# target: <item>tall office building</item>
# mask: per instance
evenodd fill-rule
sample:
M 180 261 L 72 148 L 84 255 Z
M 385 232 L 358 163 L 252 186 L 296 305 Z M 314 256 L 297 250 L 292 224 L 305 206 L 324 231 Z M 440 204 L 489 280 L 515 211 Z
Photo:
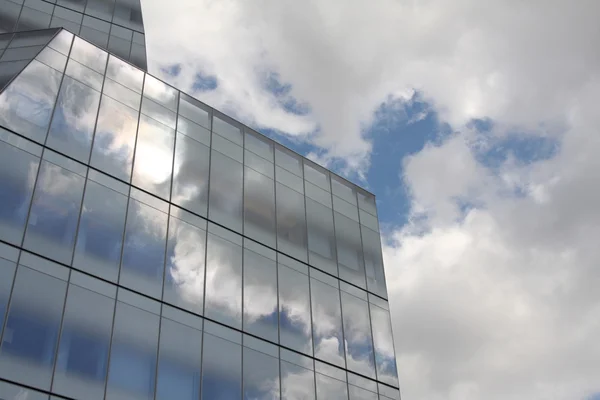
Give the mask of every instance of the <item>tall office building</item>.
M 0 0 L 0 21 L 3 30 L 46 28 L 0 35 L 0 199 L 0 400 L 99 399 L 254 399 L 383 400 L 400 398 L 374 196 L 223 114 L 156 79 L 123 59 L 143 67 L 133 50 L 141 19 L 125 18 L 116 11 L 123 0 L 32 2 L 6 7 L 8 0 Z M 83 39 L 86 20 L 99 5 L 113 4 L 107 41 L 100 44 Z M 48 3 L 47 19 L 52 25 L 59 8 L 79 5 L 79 37 L 63 29 L 31 24 Z M 116 27 L 131 30 L 129 54 L 114 52 L 111 42 Z M 138 21 L 137 32 L 127 21 Z

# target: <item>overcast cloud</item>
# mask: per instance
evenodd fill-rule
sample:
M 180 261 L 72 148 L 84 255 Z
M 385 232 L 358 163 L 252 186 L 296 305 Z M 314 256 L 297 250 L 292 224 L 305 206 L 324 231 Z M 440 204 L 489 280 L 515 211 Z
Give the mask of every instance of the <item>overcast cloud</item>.
M 151 73 L 180 63 L 179 74 L 168 79 L 180 88 L 192 92 L 198 73 L 216 79 L 216 89 L 195 94 L 201 99 L 257 127 L 277 130 L 325 149 L 321 161 L 340 159 L 359 176 L 369 169 L 372 143 L 364 134 L 378 106 L 391 99 L 409 100 L 415 90 L 454 132 L 426 145 L 421 152 L 397 161 L 398 169 L 387 174 L 401 174 L 410 194 L 411 222 L 388 231 L 384 250 L 403 399 L 584 399 L 600 391 L 600 253 L 597 242 L 600 235 L 600 138 L 598 130 L 600 123 L 600 2 L 593 0 L 486 1 L 470 0 L 373 1 L 339 0 L 294 2 L 289 0 L 175 0 L 168 2 L 149 0 L 143 2 Z M 491 163 L 486 154 L 510 141 L 533 139 L 543 142 L 525 155 L 515 154 Z M 493 128 L 482 133 L 468 123 L 475 118 L 491 120 Z M 287 88 L 272 91 L 275 81 Z

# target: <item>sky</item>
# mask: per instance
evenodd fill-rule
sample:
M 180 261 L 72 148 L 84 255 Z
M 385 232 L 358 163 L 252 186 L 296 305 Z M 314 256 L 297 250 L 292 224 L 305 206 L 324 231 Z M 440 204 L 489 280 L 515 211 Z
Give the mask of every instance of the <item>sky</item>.
M 147 39 L 150 72 L 371 190 L 377 196 L 401 390 L 404 399 L 583 400 L 600 398 L 600 267 L 597 239 L 600 235 L 600 157 L 598 97 L 600 86 L 600 2 L 593 0 L 478 1 L 474 0 L 338 0 L 293 2 L 289 0 L 175 0 L 142 2 Z

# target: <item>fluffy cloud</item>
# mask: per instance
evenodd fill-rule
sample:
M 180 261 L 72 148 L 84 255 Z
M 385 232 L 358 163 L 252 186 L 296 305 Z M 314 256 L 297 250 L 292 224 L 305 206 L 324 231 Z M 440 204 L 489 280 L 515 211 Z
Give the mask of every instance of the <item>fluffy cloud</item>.
M 405 98 L 415 88 L 455 133 L 404 161 L 403 177 L 410 191 L 415 222 L 390 233 L 385 253 L 400 375 L 405 398 L 448 399 L 580 399 L 600 389 L 596 376 L 600 359 L 596 341 L 600 334 L 600 296 L 597 290 L 600 256 L 595 242 L 600 233 L 599 182 L 600 174 L 597 98 L 600 88 L 600 4 L 596 1 L 440 1 L 361 0 L 299 2 L 266 0 L 256 2 L 178 0 L 167 9 L 162 2 L 144 1 L 143 9 L 148 28 L 149 56 L 155 73 L 177 60 L 182 69 L 171 81 L 189 91 L 197 84 L 197 74 L 216 77 L 217 89 L 195 93 L 199 98 L 260 128 L 272 128 L 313 143 L 327 150 L 321 161 L 341 156 L 355 171 L 368 168 L 371 143 L 364 134 L 378 105 L 390 98 Z M 486 150 L 499 146 L 511 135 L 548 138 L 558 144 L 555 154 L 532 162 L 510 155 L 492 169 L 481 159 Z M 484 135 L 466 127 L 472 118 L 490 118 L 495 127 Z M 294 112 L 294 101 L 308 105 L 308 112 Z M 273 91 L 274 82 L 289 86 Z

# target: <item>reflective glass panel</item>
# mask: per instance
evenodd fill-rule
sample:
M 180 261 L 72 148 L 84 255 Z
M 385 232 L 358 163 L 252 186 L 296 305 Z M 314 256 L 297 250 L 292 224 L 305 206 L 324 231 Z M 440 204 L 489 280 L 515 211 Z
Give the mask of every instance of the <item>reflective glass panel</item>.
M 238 232 L 242 230 L 243 198 L 243 173 L 242 164 L 231 159 L 212 150 L 211 158 L 210 181 L 209 218 L 214 221 Z
M 250 131 L 246 130 L 245 135 L 245 141 L 244 145 L 246 149 L 273 163 L 273 142 L 267 138 L 259 134 L 254 133 Z
M 133 154 L 135 142 L 138 119 L 138 111 L 130 108 L 106 96 L 102 96 L 100 108 L 92 152 L 91 160 L 91 164 L 105 172 L 118 178 L 126 181 L 130 181 Z
M 148 295 L 157 298 L 161 299 L 168 215 L 152 207 L 134 199 L 130 199 L 128 211 L 121 268 L 119 282 L 121 284 Z
M 45 47 L 37 56 L 36 59 L 42 62 L 47 65 L 52 67 L 60 71 L 63 71 L 65 67 L 67 61 L 67 57 L 49 47 Z
M 204 333 L 204 344 L 202 374 L 202 399 L 222 399 L 233 400 L 241 398 L 242 372 L 242 357 L 240 345 L 212 335 Z
M 141 93 L 143 84 L 144 72 L 119 59 L 111 55 L 109 58 L 106 75 L 109 78 L 120 84 L 125 86 L 138 93 Z
M 248 348 L 243 348 L 243 400 L 271 400 L 280 399 L 279 364 L 279 359 Z
M 176 116 L 175 112 L 168 109 L 144 96 L 142 100 L 142 113 L 147 115 L 151 117 L 155 120 L 174 129 L 176 125 Z
M 347 386 L 346 382 L 340 381 L 331 377 L 317 373 L 316 378 L 317 400 L 348 400 L 348 395 Z
M 271 247 L 275 247 L 275 201 L 274 184 L 273 180 L 247 167 L 246 166 L 244 174 L 244 234 L 262 243 Z
M 92 140 L 100 98 L 100 93 L 81 83 L 69 77 L 65 77 L 62 84 L 46 144 L 50 147 L 82 162 L 87 163 L 89 159 Z
M 301 158 L 297 155 L 286 149 L 280 147 L 276 147 L 275 152 L 275 163 L 279 166 L 296 175 L 302 177 L 302 162 Z
M 221 117 L 213 116 L 213 124 L 212 128 L 213 132 L 218 134 L 223 137 L 239 145 L 243 145 L 243 140 L 242 133 L 239 127 L 234 125 L 234 123 L 227 121 L 225 117 Z
M 315 386 L 314 371 L 282 360 L 280 363 L 281 369 L 281 400 L 308 400 L 315 399 Z
M 206 231 L 186 222 L 171 216 L 169 223 L 169 228 L 163 301 L 189 310 L 202 315 L 203 307 L 205 264 L 205 253 Z
M 102 87 L 102 81 L 103 79 L 102 74 L 95 71 L 91 68 L 87 67 L 80 63 L 70 59 L 67 65 L 65 74 L 85 84 L 98 91 L 100 91 Z
M 141 98 L 140 94 L 108 78 L 104 80 L 103 93 L 109 96 L 122 102 L 126 105 L 132 108 L 136 109 L 140 109 Z
M 24 241 L 24 247 L 63 263 L 70 264 L 71 262 L 85 179 L 77 174 L 47 161 L 42 161 L 34 195 Z
M 365 272 L 360 231 L 359 224 L 351 219 L 339 213 L 335 212 L 335 223 L 339 274 L 340 278 L 361 287 L 365 288 Z
M 339 289 L 330 286 L 315 279 L 311 279 L 311 296 L 315 357 L 319 358 L 323 360 L 341 367 L 345 367 L 344 348 Z
M 208 317 L 236 328 L 241 328 L 242 312 L 242 247 L 212 234 L 209 234 L 207 244 L 207 258 L 205 315 Z
M 277 182 L 276 188 L 277 222 L 277 246 L 278 250 L 303 261 L 307 261 L 307 247 L 305 210 L 304 199 L 303 195 Z
M 384 270 L 380 238 L 379 233 L 373 231 L 361 225 L 362 240 L 364 251 L 364 256 L 368 290 L 382 297 L 387 298 L 387 293 Z
M 192 138 L 207 146 L 211 146 L 211 134 L 210 130 L 199 125 L 179 115 L 177 121 L 177 131 L 182 133 L 190 138 Z
M 0 140 L 0 239 L 16 245 L 20 245 L 22 240 L 26 221 L 35 181 L 39 164 L 39 158 L 16 147 L 10 145 Z
M 65 281 L 33 270 L 23 266 L 19 266 L 15 280 L 10 307 L 0 349 L 0 374 L 3 378 L 19 382 L 48 390 L 50 386 L 67 284 Z
M 304 178 L 308 181 L 314 184 L 324 190 L 329 192 L 330 190 L 329 173 L 322 168 L 315 165 L 311 165 L 308 161 L 304 161 Z
M 143 399 L 152 400 L 154 396 L 157 351 L 159 327 L 159 316 L 147 311 L 122 302 L 117 302 L 112 340 L 106 399 Z
M 168 200 L 170 192 L 175 134 L 174 130 L 142 114 L 140 118 L 135 156 L 135 161 L 133 172 L 132 183 L 137 186 L 145 190 L 163 198 Z
M 378 380 L 384 383 L 398 387 L 398 382 L 396 364 L 390 315 L 389 311 L 383 309 L 370 303 L 370 310 L 372 327 L 375 350 L 375 355 L 377 374 Z
M 44 143 L 52 111 L 59 89 L 61 73 L 37 61 L 33 60 L 12 82 L 0 95 L 0 124 L 39 143 Z
M 287 267 L 279 263 L 278 268 L 279 315 L 280 335 L 280 343 L 283 345 L 306 354 L 312 355 L 312 330 L 310 308 L 310 297 L 308 276 Z
M 16 264 L 0 257 L 0 320 L 3 325 L 10 294 L 12 287 L 15 272 L 16 268 Z M 0 324 L 0 338 L 2 334 L 2 327 Z
M 370 194 L 359 191 L 358 194 L 358 204 L 361 209 L 366 211 L 375 216 L 377 215 L 376 204 L 376 202 L 374 196 Z
M 203 105 L 195 99 L 192 98 L 184 93 L 180 93 L 179 114 L 187 119 L 196 123 L 205 128 L 211 129 L 210 119 L 209 108 Z
M 156 399 L 165 400 L 177 399 L 186 400 L 196 400 L 200 398 L 201 363 L 202 355 L 202 331 L 166 318 L 162 318 L 160 333 L 160 342 Z
M 114 0 L 87 0 L 87 2 L 85 10 L 85 14 L 90 15 L 109 21 L 112 19 L 113 10 L 114 4 Z
M 173 111 L 177 111 L 178 91 L 170 86 L 150 75 L 146 75 L 143 92 L 144 96 L 165 107 Z
M 338 275 L 335 251 L 335 239 L 333 217 L 333 213 L 331 209 L 326 207 L 319 203 L 307 198 L 306 201 L 306 206 L 308 233 L 308 238 L 309 258 L 310 264 L 333 275 Z
M 346 342 L 346 358 L 347 368 L 368 377 L 375 378 L 375 372 L 373 348 L 369 315 L 368 302 L 341 291 L 341 296 L 343 316 L 344 335 Z
M 349 390 L 349 400 L 378 400 L 378 398 L 377 394 L 367 390 L 351 385 L 348 386 Z
M 356 200 L 356 196 L 355 189 L 351 187 L 351 185 L 347 183 L 340 178 L 336 176 L 332 175 L 332 180 L 331 182 L 333 194 L 350 203 L 354 205 L 357 204 Z
M 59 348 L 53 384 L 53 391 L 62 395 L 78 398 L 94 399 L 103 400 L 104 392 L 107 370 L 109 349 L 114 307 L 114 299 L 76 285 L 70 284 L 65 309 Z
M 105 51 L 75 36 L 75 38 L 69 57 L 74 60 L 94 70 L 100 74 L 104 74 L 106 67 L 108 55 Z
M 275 261 L 268 259 L 249 250 L 244 250 L 244 300 L 243 311 L 244 317 L 243 326 L 245 331 L 264 338 L 274 342 L 278 342 L 278 316 L 277 293 L 277 269 Z
M 77 268 L 113 282 L 117 281 L 118 277 L 127 205 L 127 196 L 123 194 L 88 179 L 85 192 L 76 245 L 73 266 Z
M 19 400 L 23 399 L 30 400 L 48 400 L 48 395 L 31 389 L 1 381 L 0 382 L 0 393 L 2 393 L 3 398 L 7 400 Z M 2 3 L 0 0 L 0 6 Z
M 209 163 L 209 148 L 206 146 L 178 132 L 176 142 L 175 157 L 173 175 L 172 202 L 206 218 L 208 199 Z

